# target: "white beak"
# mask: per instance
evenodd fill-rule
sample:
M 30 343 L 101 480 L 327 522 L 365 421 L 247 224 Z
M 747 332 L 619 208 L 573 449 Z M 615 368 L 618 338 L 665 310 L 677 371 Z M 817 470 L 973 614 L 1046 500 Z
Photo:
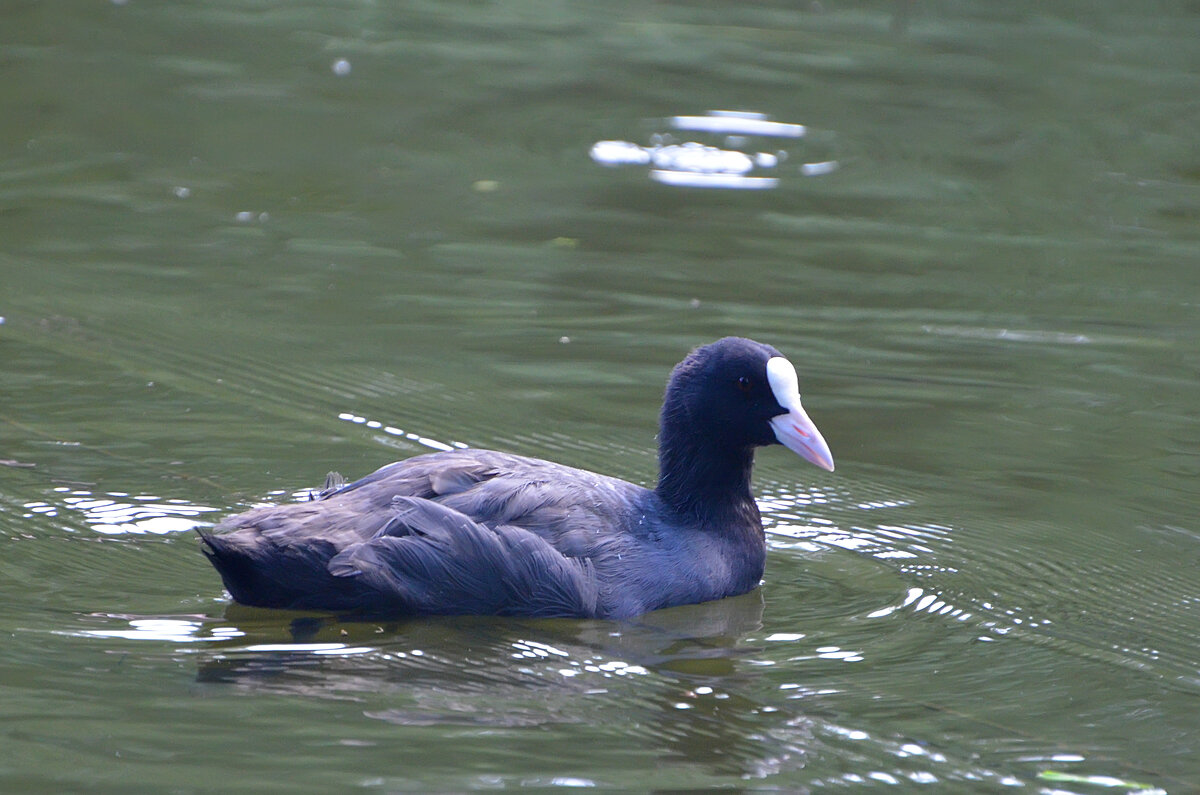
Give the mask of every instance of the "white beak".
M 779 442 L 809 462 L 828 471 L 834 471 L 833 456 L 821 434 L 802 407 L 798 387 L 798 380 L 794 366 L 787 359 L 780 357 L 771 357 L 767 363 L 767 377 L 776 401 L 787 411 L 771 419 L 770 424 Z

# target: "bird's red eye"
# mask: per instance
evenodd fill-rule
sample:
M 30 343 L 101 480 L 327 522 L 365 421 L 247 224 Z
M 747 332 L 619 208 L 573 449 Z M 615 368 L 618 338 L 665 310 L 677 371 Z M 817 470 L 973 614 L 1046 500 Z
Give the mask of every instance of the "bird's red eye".
M 740 376 L 737 381 L 738 388 L 745 393 L 749 393 L 752 388 L 752 383 L 750 378 L 746 376 Z

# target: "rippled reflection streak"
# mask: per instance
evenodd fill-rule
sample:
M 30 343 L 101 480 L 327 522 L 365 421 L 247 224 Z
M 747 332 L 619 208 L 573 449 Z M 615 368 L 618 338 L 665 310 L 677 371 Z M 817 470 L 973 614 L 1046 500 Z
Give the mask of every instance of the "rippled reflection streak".
M 179 498 L 164 499 L 154 495 L 133 495 L 123 492 L 108 492 L 98 495 L 86 490 L 57 487 L 53 491 L 60 495 L 57 505 L 42 501 L 24 503 L 29 516 L 36 514 L 55 517 L 62 511 L 78 513 L 89 528 L 96 532 L 109 535 L 128 534 L 166 534 L 186 531 L 197 525 L 197 517 L 221 509 L 198 505 Z

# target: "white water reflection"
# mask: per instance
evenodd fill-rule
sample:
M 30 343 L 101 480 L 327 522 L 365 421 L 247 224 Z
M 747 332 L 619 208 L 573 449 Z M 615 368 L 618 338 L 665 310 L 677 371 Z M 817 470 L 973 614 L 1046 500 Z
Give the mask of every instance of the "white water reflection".
M 632 166 L 650 166 L 649 179 L 662 184 L 680 187 L 763 190 L 778 187 L 781 175 L 817 176 L 831 173 L 839 166 L 836 160 L 825 160 L 799 163 L 793 170 L 783 166 L 795 156 L 789 149 L 779 147 L 781 140 L 791 146 L 808 135 L 805 125 L 772 121 L 765 114 L 739 111 L 710 111 L 702 116 L 674 116 L 661 122 L 665 130 L 652 133 L 648 146 L 621 140 L 601 140 L 591 147 L 590 156 L 594 162 L 607 167 Z M 710 141 L 682 140 L 677 133 L 709 135 Z M 771 176 L 762 176 L 763 171 L 771 171 Z
M 247 652 L 306 653 L 317 655 L 355 655 L 372 653 L 378 650 L 374 648 L 365 646 L 350 646 L 340 643 L 274 643 L 270 644 L 256 644 L 243 647 L 235 650 Z
M 670 119 L 670 125 L 677 130 L 700 131 L 733 135 L 796 138 L 804 137 L 807 132 L 805 125 L 769 121 L 765 114 L 745 112 L 714 110 L 703 116 L 675 116 Z
M 381 431 L 391 436 L 405 439 L 436 451 L 446 451 L 469 447 L 465 443 L 459 442 L 447 443 L 396 427 L 349 412 L 343 412 L 338 415 L 338 419 L 356 424 L 362 425 L 368 428 Z
M 53 492 L 63 495 L 58 502 L 34 501 L 24 503 L 27 518 L 35 514 L 58 517 L 61 511 L 77 512 L 92 531 L 107 535 L 138 534 L 162 535 L 187 531 L 195 527 L 201 515 L 222 509 L 199 505 L 182 499 L 161 497 L 149 494 L 134 495 L 118 491 L 95 493 L 87 490 L 58 487 Z
M 128 623 L 120 628 L 83 630 L 75 634 L 91 637 L 114 638 L 142 641 L 163 641 L 175 643 L 189 643 L 225 640 L 245 635 L 239 628 L 226 626 L 215 627 L 206 631 L 204 623 L 199 620 L 155 617 L 147 617 L 127 619 L 115 616 L 104 616 L 113 619 L 120 618 Z
M 778 186 L 778 178 L 749 177 L 733 173 L 721 172 L 716 173 L 691 171 L 672 169 L 655 169 L 650 172 L 650 177 L 653 181 L 667 185 L 685 187 L 734 189 L 770 189 Z

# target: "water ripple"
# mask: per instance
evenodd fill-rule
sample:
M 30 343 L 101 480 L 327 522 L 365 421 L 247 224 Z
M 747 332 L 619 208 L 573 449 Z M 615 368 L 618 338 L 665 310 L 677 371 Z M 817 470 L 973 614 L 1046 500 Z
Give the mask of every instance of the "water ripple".
M 63 518 L 76 515 L 92 531 L 106 535 L 145 534 L 162 535 L 187 531 L 196 526 L 201 516 L 222 509 L 199 505 L 179 498 L 164 498 L 149 494 L 133 495 L 119 491 L 96 493 L 88 490 L 57 486 L 53 491 L 54 497 L 23 503 L 23 519 L 35 516 Z
M 1200 643 L 1175 620 L 1180 611 L 1192 610 L 1200 601 L 1194 582 L 1172 571 L 1158 571 L 1152 579 L 1132 578 L 1124 565 L 1091 557 L 1077 561 L 1039 556 L 1036 546 L 988 543 L 1011 538 L 1016 527 L 992 528 L 978 522 L 962 526 L 915 520 L 931 511 L 921 498 L 890 495 L 855 496 L 849 486 L 839 489 L 815 488 L 802 493 L 774 486 L 760 502 L 772 548 L 810 556 L 831 552 L 851 553 L 896 571 L 908 584 L 895 597 L 861 614 L 864 618 L 881 619 L 903 615 L 934 617 L 964 626 L 977 643 L 1017 642 L 1055 649 L 1109 665 L 1145 671 L 1190 691 L 1200 688 Z M 1022 530 L 1032 537 L 1051 537 L 1057 528 L 1047 526 Z M 802 563 L 810 572 L 819 570 L 821 557 L 810 557 Z M 821 655 L 819 647 L 801 652 L 796 659 Z M 980 567 L 978 557 L 987 557 L 987 567 Z

